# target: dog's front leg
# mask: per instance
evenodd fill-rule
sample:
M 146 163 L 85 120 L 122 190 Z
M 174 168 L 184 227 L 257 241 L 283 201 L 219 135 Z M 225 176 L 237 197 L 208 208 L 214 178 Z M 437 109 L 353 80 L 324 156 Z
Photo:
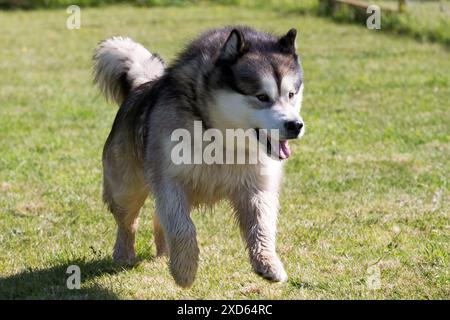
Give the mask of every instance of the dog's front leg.
M 248 248 L 250 261 L 255 272 L 265 278 L 275 282 L 282 282 L 287 280 L 287 275 L 281 262 L 276 253 L 275 247 L 276 237 L 276 228 L 278 205 L 278 196 L 276 192 L 260 191 L 250 192 L 241 192 L 232 199 L 240 226 L 242 236 Z
M 181 186 L 173 182 L 164 182 L 156 192 L 156 211 L 158 215 L 160 223 L 164 231 L 165 238 L 169 251 L 169 268 L 177 284 L 183 287 L 188 287 L 192 285 L 197 271 L 199 251 L 197 243 L 195 227 L 190 217 L 189 212 L 190 206 L 185 192 Z

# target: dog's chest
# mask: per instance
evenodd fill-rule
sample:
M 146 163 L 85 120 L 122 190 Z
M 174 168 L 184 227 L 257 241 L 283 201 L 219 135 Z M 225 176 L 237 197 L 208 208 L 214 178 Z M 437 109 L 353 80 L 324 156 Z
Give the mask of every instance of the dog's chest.
M 274 162 L 271 166 L 251 165 L 187 165 L 176 166 L 172 171 L 177 180 L 184 185 L 191 199 L 193 205 L 205 204 L 210 205 L 224 198 L 228 198 L 236 193 L 245 190 L 261 190 L 271 188 L 277 188 L 281 172 L 282 166 L 278 163 Z

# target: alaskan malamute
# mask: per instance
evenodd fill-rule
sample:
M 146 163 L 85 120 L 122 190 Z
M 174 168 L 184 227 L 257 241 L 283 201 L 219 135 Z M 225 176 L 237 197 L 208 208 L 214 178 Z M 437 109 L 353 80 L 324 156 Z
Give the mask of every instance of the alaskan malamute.
M 292 29 L 281 37 L 239 26 L 222 28 L 208 31 L 192 42 L 173 64 L 167 68 L 163 60 L 129 38 L 115 37 L 101 42 L 95 53 L 94 77 L 101 91 L 120 106 L 103 152 L 104 184 L 103 198 L 118 224 L 117 237 L 113 253 L 114 262 L 132 264 L 136 257 L 134 246 L 139 212 L 150 191 L 155 196 L 156 208 L 153 218 L 157 255 L 168 254 L 170 271 L 178 285 L 188 288 L 195 279 L 199 258 L 195 226 L 190 216 L 191 208 L 200 205 L 211 205 L 221 199 L 228 199 L 232 205 L 255 272 L 272 281 L 287 281 L 287 275 L 275 249 L 277 213 L 279 205 L 278 194 L 284 161 L 291 155 L 287 140 L 300 137 L 304 132 L 303 122 L 299 115 L 303 92 L 302 71 L 295 45 L 296 30 Z M 201 121 L 201 130 L 213 129 L 223 132 L 228 129 L 253 130 L 254 139 L 261 140 L 260 131 L 275 129 L 280 133 L 276 142 L 269 134 L 265 137 L 276 150 L 259 154 L 257 163 L 231 164 L 209 163 L 174 163 L 172 150 L 178 142 L 173 140 L 172 133 L 179 128 L 193 133 L 194 122 Z

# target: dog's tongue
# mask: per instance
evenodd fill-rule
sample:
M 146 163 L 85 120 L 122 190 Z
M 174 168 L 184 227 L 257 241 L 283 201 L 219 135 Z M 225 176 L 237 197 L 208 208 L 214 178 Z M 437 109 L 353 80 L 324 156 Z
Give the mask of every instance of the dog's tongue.
M 286 140 L 280 140 L 279 143 L 279 155 L 280 159 L 287 159 L 291 155 L 291 151 L 288 145 L 288 141 Z

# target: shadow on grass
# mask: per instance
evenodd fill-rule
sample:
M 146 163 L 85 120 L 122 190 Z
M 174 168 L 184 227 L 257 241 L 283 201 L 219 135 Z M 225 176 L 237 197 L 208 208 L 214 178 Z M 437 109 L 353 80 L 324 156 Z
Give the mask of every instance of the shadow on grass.
M 87 281 L 103 276 L 114 275 L 126 269 L 116 265 L 109 259 L 104 258 L 95 260 L 87 261 L 80 259 L 67 262 L 48 268 L 35 270 L 31 269 L 6 277 L 0 277 L 0 299 L 118 299 L 117 295 L 107 287 L 96 284 L 86 284 Z M 81 289 L 77 290 L 70 290 L 67 288 L 66 281 L 71 274 L 66 273 L 67 269 L 70 265 L 75 265 L 79 267 L 81 271 Z

